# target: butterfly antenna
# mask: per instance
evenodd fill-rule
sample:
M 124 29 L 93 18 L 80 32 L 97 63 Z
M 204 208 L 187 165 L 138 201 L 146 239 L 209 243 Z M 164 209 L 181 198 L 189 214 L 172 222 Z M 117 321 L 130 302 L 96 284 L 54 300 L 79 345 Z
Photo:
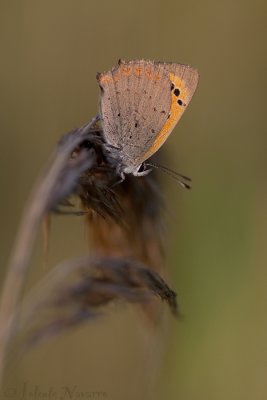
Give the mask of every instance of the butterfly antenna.
M 191 182 L 191 178 L 188 177 L 170 169 L 170 168 L 157 164 L 149 162 L 150 163 L 145 163 L 145 165 L 153 167 L 159 169 L 163 172 L 170 176 L 178 182 L 180 186 L 187 189 L 191 189 L 191 186 L 186 182 Z

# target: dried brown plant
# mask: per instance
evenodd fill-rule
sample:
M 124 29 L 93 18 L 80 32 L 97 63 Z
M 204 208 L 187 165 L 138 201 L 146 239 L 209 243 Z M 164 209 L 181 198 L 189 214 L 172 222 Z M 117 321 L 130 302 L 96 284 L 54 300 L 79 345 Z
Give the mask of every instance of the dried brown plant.
M 97 116 L 89 123 L 66 134 L 60 141 L 45 170 L 37 183 L 25 210 L 7 271 L 7 276 L 3 286 L 2 298 L 0 310 L 0 378 L 2 376 L 8 348 L 17 331 L 27 325 L 26 344 L 32 344 L 103 313 L 104 307 L 113 300 L 140 303 L 149 319 L 156 320 L 158 305 L 154 300 L 159 298 L 167 302 L 173 312 L 177 313 L 176 295 L 164 281 L 164 257 L 162 235 L 162 214 L 163 202 L 157 179 L 154 172 L 140 178 L 127 175 L 122 183 L 117 175 L 117 161 L 111 157 L 104 142 Z M 25 301 L 26 307 L 21 319 L 22 324 L 18 325 L 17 318 L 20 311 L 19 304 L 27 276 L 32 251 L 37 231 L 43 219 L 50 213 L 59 213 L 84 214 L 88 222 L 90 234 L 90 245 L 96 255 L 68 261 L 58 266 L 44 279 L 49 290 L 44 290 L 42 296 L 39 290 L 33 302 Z M 77 211 L 72 204 L 73 195 L 80 199 L 81 209 Z

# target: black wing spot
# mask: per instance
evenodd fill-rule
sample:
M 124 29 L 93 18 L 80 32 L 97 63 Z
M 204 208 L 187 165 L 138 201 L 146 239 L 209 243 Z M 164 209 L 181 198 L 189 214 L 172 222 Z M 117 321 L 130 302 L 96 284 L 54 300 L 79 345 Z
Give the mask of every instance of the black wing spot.
M 175 96 L 179 97 L 178 96 L 180 95 L 180 91 L 179 88 L 176 88 L 174 91 Z
M 158 110 L 154 107 L 153 110 L 156 111 Z
M 175 87 L 174 83 L 171 83 L 171 90 L 172 92 Z
M 150 131 L 153 133 L 155 133 L 155 130 L 153 129 Z
M 169 114 L 167 118 L 168 120 L 170 118 L 171 114 Z
M 119 118 L 121 114 L 119 113 L 117 115 Z
M 138 122 L 135 123 L 135 128 L 139 127 L 138 126 Z
M 166 112 L 167 111 L 163 110 L 162 109 L 161 114 L 166 114 Z
M 182 106 L 183 104 L 182 100 L 180 99 L 177 101 L 178 105 Z

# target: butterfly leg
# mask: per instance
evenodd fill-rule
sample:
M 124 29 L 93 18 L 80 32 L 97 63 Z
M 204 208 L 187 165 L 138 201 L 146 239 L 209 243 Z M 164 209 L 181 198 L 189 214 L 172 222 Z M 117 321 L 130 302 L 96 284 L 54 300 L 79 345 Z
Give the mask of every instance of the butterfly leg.
M 140 169 L 142 165 L 140 165 L 134 172 L 133 170 L 133 175 L 138 177 L 143 176 L 145 176 L 149 174 L 152 170 L 150 167 L 150 169 L 146 169 L 142 171 L 139 171 L 139 169 Z
M 116 171 L 116 175 L 120 176 L 120 179 L 113 184 L 112 187 L 114 187 L 118 185 L 124 181 L 125 180 L 125 176 L 124 172 L 120 169 L 120 166 L 117 166 Z

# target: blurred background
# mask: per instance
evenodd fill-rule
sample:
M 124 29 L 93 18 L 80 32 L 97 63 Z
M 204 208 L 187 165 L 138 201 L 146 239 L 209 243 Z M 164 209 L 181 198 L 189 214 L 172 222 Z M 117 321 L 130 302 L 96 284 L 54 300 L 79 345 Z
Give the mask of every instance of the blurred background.
M 166 219 L 168 234 L 167 262 L 171 285 L 178 293 L 183 319 L 179 321 L 170 318 L 164 349 L 155 347 L 150 332 L 144 329 L 137 314 L 129 307 L 117 308 L 105 318 L 47 342 L 25 356 L 7 376 L 9 399 L 17 400 L 26 384 L 27 394 L 36 387 L 46 393 L 51 386 L 58 394 L 64 387 L 82 392 L 100 392 L 96 398 L 123 399 L 149 398 L 147 390 L 154 378 L 158 382 L 152 397 L 187 400 L 202 399 L 267 399 L 267 290 L 267 241 L 266 98 L 267 80 L 266 67 L 267 3 L 263 0 L 188 1 L 172 0 L 103 0 L 3 1 L 1 5 L 1 134 L 2 152 L 0 160 L 1 182 L 1 277 L 3 277 L 23 208 L 34 182 L 60 136 L 90 119 L 98 112 L 98 88 L 95 73 L 107 70 L 121 58 L 128 60 L 141 58 L 190 64 L 200 71 L 200 84 L 189 108 L 164 146 L 168 156 L 164 164 L 193 178 L 193 189 L 189 192 L 181 190 L 171 178 L 163 176 L 169 213 Z M 66 258 L 85 253 L 87 249 L 86 231 L 82 218 L 53 217 L 48 261 L 49 267 Z M 33 259 L 29 286 L 33 285 L 45 272 L 42 266 L 42 239 L 40 234 Z M 161 368 L 155 372 L 151 360 L 161 352 Z

